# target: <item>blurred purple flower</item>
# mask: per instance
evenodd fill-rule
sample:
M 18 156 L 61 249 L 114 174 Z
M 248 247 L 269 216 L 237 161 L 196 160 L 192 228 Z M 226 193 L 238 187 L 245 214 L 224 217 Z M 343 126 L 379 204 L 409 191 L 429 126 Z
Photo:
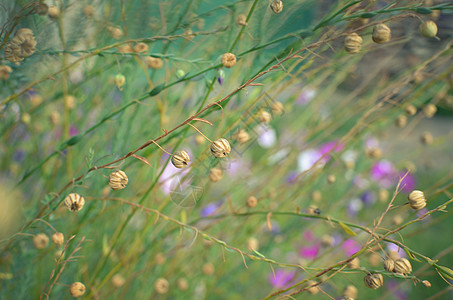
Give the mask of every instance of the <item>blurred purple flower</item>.
M 256 128 L 259 135 L 258 139 L 258 143 L 261 147 L 265 148 L 269 148 L 275 145 L 276 141 L 276 134 L 275 130 L 271 127 L 267 125 L 261 125 Z
M 169 195 L 175 191 L 181 190 L 189 186 L 192 181 L 184 176 L 190 171 L 190 166 L 186 168 L 182 169 L 178 169 L 169 162 L 165 168 L 162 174 L 159 179 L 159 181 L 161 184 L 161 188 L 165 195 Z M 164 158 L 169 157 L 165 153 Z M 184 180 L 181 182 L 182 179 L 186 179 Z M 189 156 L 191 156 L 190 154 L 189 152 Z
M 347 211 L 350 216 L 356 216 L 359 211 L 363 208 L 363 203 L 360 199 L 356 198 L 352 198 L 347 205 Z
M 290 184 L 294 184 L 295 182 L 296 177 L 297 179 L 298 173 L 296 172 L 291 172 L 287 177 L 286 182 Z
M 400 185 L 402 187 L 402 191 L 408 194 L 409 193 L 414 189 L 416 185 L 416 181 L 414 176 L 406 171 L 403 171 L 399 173 L 400 178 L 403 178 L 403 176 L 405 176 Z
M 424 215 L 428 212 L 428 209 L 427 208 L 423 208 L 419 210 L 418 209 L 416 213 L 417 217 L 420 217 Z M 427 216 L 420 221 L 424 222 L 428 221 L 431 217 L 431 215 L 429 215 Z
M 275 275 L 274 277 L 274 273 L 271 272 L 269 276 L 269 281 L 272 286 L 276 288 L 286 288 L 290 286 L 290 282 L 294 279 L 295 275 L 295 272 L 286 270 L 279 269 L 275 271 Z
M 371 177 L 374 181 L 376 181 L 384 188 L 389 188 L 395 184 L 396 184 L 398 176 L 397 172 L 393 165 L 390 161 L 386 160 L 382 160 L 377 162 L 372 166 L 370 173 Z
M 337 140 L 335 140 L 322 144 L 319 150 L 319 151 L 321 155 L 323 155 L 327 154 L 325 157 L 327 160 L 330 159 L 330 155 L 328 155 L 328 153 L 333 152 L 339 152 L 343 150 L 345 146 L 345 145 Z
M 406 252 L 403 250 L 397 245 L 392 243 L 388 243 L 387 246 L 388 251 L 394 251 L 398 253 L 399 257 L 401 257 L 402 258 L 407 257 Z
M 219 208 L 222 206 L 223 202 L 224 201 L 218 201 L 209 204 L 202 208 L 200 213 L 202 217 L 206 217 L 216 215 Z
M 221 76 L 220 75 L 217 79 L 218 82 L 221 86 L 223 84 L 224 80 L 225 79 Z
M 371 205 L 375 203 L 376 198 L 372 191 L 368 190 L 364 192 L 363 192 L 360 198 L 361 198 L 362 202 L 367 205 Z
M 386 284 L 386 288 L 390 291 L 392 291 L 392 293 L 395 297 L 396 299 L 400 300 L 404 300 L 408 299 L 408 295 L 401 289 L 399 284 L 398 281 L 391 279 L 389 280 L 388 280 Z
M 302 92 L 298 97 L 296 103 L 300 105 L 304 105 L 310 102 L 316 94 L 316 92 L 314 89 L 310 88 L 307 88 L 302 91 Z
M 71 137 L 76 135 L 80 133 L 79 132 L 75 125 L 71 125 L 69 129 L 69 134 Z
M 356 241 L 352 239 L 348 239 L 342 243 L 342 248 L 347 256 L 350 257 L 361 249 L 361 244 Z
M 24 159 L 25 155 L 24 151 L 22 150 L 19 150 L 15 151 L 13 155 L 13 159 L 18 162 L 22 161 Z
M 311 259 L 311 260 L 315 259 L 317 255 L 319 252 L 320 247 L 319 244 L 314 244 L 316 245 L 308 246 L 304 246 L 300 248 L 299 252 L 300 256 L 306 259 Z
M 317 161 L 321 158 L 321 154 L 317 150 L 313 149 L 309 149 L 300 153 L 298 157 L 298 170 L 299 172 L 303 172 L 308 170 L 312 168 Z M 324 162 L 320 162 L 315 166 L 318 168 L 322 167 L 324 164 Z

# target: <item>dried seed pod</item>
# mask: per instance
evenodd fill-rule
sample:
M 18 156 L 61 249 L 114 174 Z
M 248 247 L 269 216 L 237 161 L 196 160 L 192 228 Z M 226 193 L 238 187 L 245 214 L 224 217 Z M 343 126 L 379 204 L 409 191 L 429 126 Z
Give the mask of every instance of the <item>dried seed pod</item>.
M 271 4 L 270 3 L 270 8 L 271 8 L 273 12 L 277 14 L 282 12 L 283 8 L 283 2 L 279 0 L 273 0 Z
M 119 171 L 112 172 L 109 177 L 109 186 L 114 190 L 120 190 L 125 188 L 128 182 L 128 178 L 125 172 L 121 170 L 117 170 Z
M 272 103 L 271 109 L 273 113 L 279 115 L 283 113 L 283 111 L 284 107 L 282 103 L 278 101 L 276 101 Z
M 259 121 L 262 123 L 269 123 L 271 120 L 271 116 L 269 112 L 265 111 L 261 111 L 259 115 Z
M 351 269 L 356 269 L 360 268 L 360 261 L 358 257 L 353 258 L 351 261 L 350 260 L 347 264 L 347 267 Z
M 6 46 L 4 51 L 5 57 L 9 62 L 17 63 L 21 61 L 25 58 L 31 56 L 35 51 L 35 47 L 37 43 L 34 37 L 31 29 L 26 28 L 22 28 L 17 31 L 15 35 L 11 40 Z
M 53 19 L 54 19 L 58 18 L 60 14 L 60 10 L 55 6 L 51 6 L 49 7 L 48 8 L 48 16 Z
M 122 287 L 125 283 L 126 281 L 125 279 L 121 274 L 117 273 L 112 277 L 111 282 L 114 287 L 118 288 Z
M 391 259 L 387 259 L 383 261 L 383 265 L 385 270 L 389 272 L 393 272 L 395 267 L 395 262 L 394 260 L 390 258 Z
M 382 157 L 382 150 L 379 148 L 367 148 L 366 150 L 366 154 L 369 158 L 378 159 Z
M 309 294 L 315 295 L 320 291 L 318 285 L 315 284 L 317 284 L 317 282 L 311 280 L 307 282 L 308 287 L 307 292 L 308 290 Z M 316 285 L 317 286 L 313 286 L 315 285 Z
M 199 135 L 198 134 L 195 138 L 195 143 L 196 141 L 197 145 L 201 145 L 204 144 L 205 140 L 205 138 L 203 136 Z
M 404 115 L 400 115 L 400 117 L 399 115 L 395 121 L 395 125 L 400 128 L 404 128 L 407 124 L 407 117 Z
M 380 288 L 383 284 L 383 276 L 380 274 L 369 274 L 364 277 L 364 282 L 367 287 L 372 289 L 376 289 Z
M 240 26 L 246 26 L 249 24 L 246 21 L 246 15 L 242 14 L 239 14 L 236 18 L 236 24 Z
M 231 150 L 231 147 L 228 141 L 229 140 L 223 139 L 225 138 L 221 138 L 219 139 L 218 139 L 213 142 L 212 143 L 210 147 L 211 152 L 215 157 L 220 158 L 227 157 Z
M 126 81 L 126 77 L 123 74 L 119 73 L 115 76 L 115 81 L 114 79 L 115 84 L 120 91 L 122 91 L 122 89 Z
M 347 285 L 344 290 L 343 292 L 343 296 L 355 299 L 357 297 L 358 293 L 358 289 L 353 285 Z
M 436 23 L 433 21 L 429 20 L 429 21 L 421 23 L 419 29 L 420 33 L 423 37 L 430 38 L 436 37 L 438 30 Z
M 149 56 L 145 58 L 145 64 L 146 64 L 148 68 L 157 69 L 158 69 L 162 68 L 163 64 L 163 63 L 162 59 L 154 57 Z
M 168 281 L 164 278 L 158 278 L 156 281 L 154 286 L 157 293 L 160 294 L 165 294 L 167 293 L 169 288 L 169 284 Z
M 404 258 L 400 258 L 396 260 L 394 266 L 394 272 L 400 274 L 406 275 L 411 273 L 412 271 L 412 267 L 408 259 Z
M 247 200 L 247 206 L 251 208 L 253 208 L 257 206 L 258 202 L 257 198 L 253 196 L 250 196 Z
M 427 131 L 428 132 L 424 132 L 421 136 L 420 139 L 421 143 L 425 144 L 426 145 L 431 145 L 433 143 L 434 139 L 431 133 Z
M 236 63 L 237 60 L 235 55 L 232 53 L 223 53 L 221 61 L 223 66 L 227 68 L 229 68 L 233 67 Z
M 33 243 L 36 249 L 43 249 L 47 247 L 49 242 L 49 239 L 47 235 L 43 233 L 39 233 L 33 237 Z
M 59 232 L 52 234 L 52 241 L 55 245 L 60 246 L 64 243 L 64 237 L 63 233 Z
M 405 107 L 405 111 L 407 115 L 412 116 L 416 114 L 417 110 L 417 108 L 413 105 L 407 105 L 409 106 Z
M 322 199 L 322 193 L 318 190 L 316 190 L 311 193 L 311 198 L 312 198 L 314 202 L 320 202 Z
M 202 266 L 202 270 L 205 275 L 213 275 L 215 271 L 215 268 L 213 264 L 211 263 L 206 263 Z
M 396 226 L 398 226 L 402 224 L 404 220 L 402 216 L 401 215 L 397 215 L 392 218 L 392 223 Z
M 374 26 L 372 34 L 372 40 L 376 43 L 384 43 L 388 42 L 391 38 L 391 31 L 389 27 L 387 25 L 383 24 L 378 24 Z
M 408 197 L 410 207 L 413 209 L 418 210 L 424 208 L 426 205 L 426 199 L 423 192 L 419 190 L 415 190 L 411 192 Z
M 177 168 L 183 168 L 187 167 L 190 161 L 190 157 L 188 153 L 185 151 L 176 151 L 172 156 L 171 161 L 173 165 Z
M 107 30 L 111 36 L 115 39 L 119 39 L 123 36 L 123 32 L 120 28 L 112 26 L 109 26 L 108 25 Z
M 221 180 L 223 176 L 223 172 L 222 169 L 218 168 L 212 168 L 210 171 L 209 177 L 210 181 L 215 182 L 217 182 Z
M 49 116 L 49 119 L 52 125 L 56 126 L 57 125 L 60 123 L 60 114 L 56 111 L 52 111 Z
M 253 237 L 252 237 L 247 240 L 247 245 L 248 249 L 258 251 L 259 249 L 259 243 L 258 239 L 257 239 Z
M 431 287 L 431 283 L 427 280 L 423 280 L 422 283 L 424 286 L 430 288 Z
M 64 97 L 65 105 L 67 108 L 71 110 L 75 108 L 76 106 L 76 99 L 75 97 L 71 95 L 68 95 Z
M 154 262 L 158 265 L 163 265 L 166 261 L 166 256 L 162 253 L 158 252 L 160 253 L 157 253 L 154 257 Z
M 344 41 L 344 47 L 346 51 L 347 52 L 352 54 L 357 53 L 360 51 L 362 44 L 363 41 L 361 37 L 356 33 L 352 33 L 347 35 Z
M 382 203 L 388 202 L 387 201 L 389 197 L 389 193 L 388 191 L 384 189 L 380 189 L 378 193 L 378 200 Z
M 422 111 L 424 116 L 428 118 L 429 118 L 433 117 L 436 113 L 437 111 L 437 107 L 433 104 L 430 103 L 423 107 Z
M 70 287 L 69 293 L 70 291 L 71 296 L 76 298 L 80 297 L 84 295 L 86 291 L 86 288 L 84 284 L 80 282 L 74 282 Z
M 76 212 L 80 211 L 83 207 L 85 203 L 85 199 L 80 195 L 76 193 L 70 193 L 64 200 L 65 205 L 67 206 L 68 210 L 75 212 Z
M 244 129 L 240 129 L 236 135 L 235 134 L 235 139 L 241 144 L 245 143 L 249 140 L 250 136 L 249 135 Z
M 133 49 L 134 49 L 134 52 L 139 53 L 143 52 L 147 52 L 148 50 L 148 45 L 142 42 L 140 42 L 136 44 Z
M 334 237 L 333 237 L 330 235 L 325 234 L 325 235 L 322 236 L 321 241 L 322 245 L 326 247 L 332 247 L 334 245 L 335 241 Z
M 2 66 L 0 66 L 0 79 L 2 79 L 6 81 L 9 77 L 11 72 L 12 72 L 12 68 L 8 66 L 4 65 Z
M 49 8 L 47 4 L 40 2 L 35 6 L 35 13 L 37 13 L 39 15 L 44 15 L 48 14 L 48 12 Z
M 86 17 L 89 18 L 93 17 L 93 16 L 95 12 L 95 8 L 91 5 L 86 5 L 83 9 L 83 11 Z
M 336 178 L 335 175 L 331 174 L 329 174 L 327 178 L 327 182 L 330 184 L 332 184 L 336 182 Z
M 178 278 L 177 281 L 177 285 L 178 289 L 182 291 L 186 291 L 189 287 L 189 284 L 186 278 Z

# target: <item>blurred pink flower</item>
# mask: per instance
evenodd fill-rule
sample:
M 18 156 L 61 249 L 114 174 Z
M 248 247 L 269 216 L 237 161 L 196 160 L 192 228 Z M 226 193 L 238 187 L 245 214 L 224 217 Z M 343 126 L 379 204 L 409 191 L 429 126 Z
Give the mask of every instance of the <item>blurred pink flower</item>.
M 342 243 L 342 248 L 347 256 L 350 257 L 361 249 L 361 244 L 356 241 L 352 239 L 348 239 Z
M 319 252 L 320 247 L 319 244 L 314 244 L 316 245 L 308 246 L 304 246 L 300 248 L 299 252 L 300 256 L 306 259 L 315 259 L 317 255 Z
M 312 88 L 307 88 L 302 91 L 302 92 L 298 97 L 296 102 L 300 105 L 304 105 L 310 102 L 316 94 L 316 90 Z
M 294 279 L 295 275 L 295 271 L 290 271 L 279 269 L 275 271 L 275 275 L 274 277 L 274 273 L 271 272 L 269 276 L 269 281 L 272 286 L 276 288 L 285 288 L 291 286 L 290 282 Z
M 414 189 L 416 185 L 416 181 L 414 176 L 410 173 L 407 173 L 407 176 L 406 173 L 408 171 L 403 171 L 399 173 L 400 178 L 403 178 L 403 176 L 405 176 L 404 178 L 401 183 L 402 191 L 408 194 L 409 193 Z
M 389 188 L 397 183 L 398 178 L 398 174 L 396 170 L 391 162 L 387 160 L 383 160 L 376 162 L 372 167 L 370 173 L 371 178 L 375 181 L 376 181 L 384 188 Z

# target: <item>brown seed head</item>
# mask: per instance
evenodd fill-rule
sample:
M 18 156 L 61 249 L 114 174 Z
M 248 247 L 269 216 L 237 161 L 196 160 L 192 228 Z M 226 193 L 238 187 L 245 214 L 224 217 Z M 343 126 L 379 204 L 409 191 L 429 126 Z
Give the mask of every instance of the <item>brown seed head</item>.
M 271 114 L 269 112 L 265 111 L 261 111 L 259 115 L 259 121 L 262 123 L 269 123 L 271 120 Z
M 11 72 L 12 72 L 12 68 L 8 66 L 4 65 L 2 66 L 0 66 L 0 79 L 7 81 L 9 77 Z
M 346 51 L 347 52 L 352 54 L 357 53 L 360 51 L 362 44 L 363 41 L 361 37 L 356 33 L 351 33 L 346 36 L 344 42 L 344 47 Z
M 332 184 L 336 182 L 336 179 L 335 175 L 331 174 L 330 173 L 327 177 L 327 182 L 330 184 Z
M 430 103 L 423 107 L 422 111 L 424 116 L 428 118 L 429 118 L 433 117 L 436 113 L 437 111 L 437 107 L 433 104 Z
M 64 243 L 64 237 L 63 233 L 59 232 L 52 234 L 52 241 L 55 245 L 60 246 Z
M 364 277 L 364 282 L 367 287 L 373 289 L 377 289 L 383 285 L 383 276 L 380 274 L 369 274 Z
M 246 21 L 246 15 L 242 14 L 239 14 L 236 18 L 236 24 L 240 26 L 246 26 L 249 24 Z
M 408 197 L 410 207 L 413 209 L 418 210 L 424 208 L 426 205 L 426 199 L 423 192 L 419 190 L 415 190 L 411 192 Z
M 188 280 L 185 278 L 178 278 L 177 281 L 177 285 L 178 289 L 180 289 L 182 291 L 186 291 L 188 289 L 189 285 Z
M 60 14 L 60 10 L 55 6 L 49 6 L 48 9 L 48 16 L 53 19 L 54 19 L 58 18 Z
M 68 95 L 64 97 L 65 104 L 68 108 L 69 109 L 71 110 L 75 108 L 76 106 L 76 99 L 75 97 L 71 95 Z
M 205 275 L 213 275 L 215 271 L 215 268 L 213 264 L 211 263 L 206 263 L 202 266 L 202 270 Z
M 209 177 L 210 181 L 215 182 L 217 182 L 221 180 L 223 176 L 223 172 L 222 169 L 215 167 L 217 168 L 212 168 L 210 171 Z
M 431 287 L 431 283 L 427 280 L 423 280 L 422 283 L 424 286 L 430 288 Z
M 91 5 L 86 5 L 83 9 L 83 11 L 86 17 L 89 18 L 93 17 L 93 16 L 95 12 L 95 8 Z
M 284 107 L 282 103 L 278 101 L 274 101 L 276 102 L 273 102 L 271 108 L 273 113 L 279 115 L 283 113 L 283 111 Z
M 212 143 L 210 147 L 211 152 L 214 156 L 218 158 L 222 158 L 227 157 L 231 150 L 231 147 L 228 141 L 229 140 L 223 139 L 225 138 L 221 138 L 219 139 L 218 139 L 213 142 Z
M 405 107 L 405 111 L 407 115 L 412 116 L 416 114 L 417 110 L 417 108 L 413 105 L 409 105 Z
M 385 259 L 383 262 L 384 269 L 389 272 L 393 272 L 395 267 L 395 261 L 393 259 L 389 258 L 390 259 Z
M 221 61 L 223 66 L 227 68 L 229 68 L 233 67 L 236 63 L 237 60 L 235 55 L 232 53 L 226 53 L 222 55 L 222 57 Z
M 310 294 L 314 295 L 318 293 L 320 290 L 319 291 L 319 286 L 315 284 L 317 284 L 317 282 L 310 280 L 311 281 L 307 281 L 308 288 L 307 290 L 309 293 Z M 315 285 L 317 286 L 312 286 Z
M 322 236 L 321 241 L 322 245 L 326 247 L 331 247 L 333 246 L 335 241 L 333 237 L 330 235 L 325 234 L 325 235 Z
M 383 24 L 376 24 L 373 29 L 372 38 L 375 43 L 384 43 L 388 42 L 391 38 L 391 31 L 389 27 L 387 25 Z
M 71 296 L 77 298 L 82 296 L 85 294 L 86 288 L 84 284 L 80 282 L 74 282 L 70 287 L 69 293 L 70 291 Z
M 240 129 L 236 135 L 235 134 L 235 139 L 241 144 L 245 143 L 249 140 L 250 136 L 249 135 L 244 129 Z
M 111 280 L 113 286 L 117 288 L 118 288 L 122 287 L 125 283 L 126 280 L 125 279 L 121 274 L 118 273 L 114 275 Z
M 107 30 L 111 36 L 115 39 L 119 39 L 123 36 L 123 32 L 120 28 L 112 26 L 109 26 L 108 25 Z
M 427 131 L 423 133 L 420 138 L 421 143 L 425 144 L 426 145 L 431 145 L 433 143 L 434 139 L 431 133 Z
M 251 208 L 253 208 L 257 206 L 258 202 L 257 198 L 253 196 L 250 196 L 247 200 L 247 206 Z
M 400 128 L 404 128 L 407 124 L 407 117 L 404 115 L 400 115 L 400 117 L 399 115 L 395 121 L 395 125 Z
M 160 294 L 165 294 L 167 293 L 169 288 L 169 284 L 167 280 L 164 278 L 160 278 L 158 279 L 157 279 L 154 286 L 157 293 Z
M 85 199 L 80 195 L 76 193 L 70 193 L 64 200 L 65 205 L 67 206 L 68 210 L 75 212 L 76 212 L 80 211 L 83 207 L 85 203 Z
M 419 29 L 420 33 L 423 37 L 430 38 L 436 37 L 438 30 L 436 23 L 433 21 L 429 20 L 429 21 L 421 23 Z
M 143 52 L 147 52 L 148 50 L 148 45 L 142 42 L 137 43 L 134 47 L 134 52 L 139 53 Z
M 400 274 L 406 275 L 411 273 L 412 271 L 412 267 L 408 259 L 404 258 L 400 258 L 396 260 L 394 266 L 394 272 Z
M 157 69 L 158 69 L 162 68 L 163 64 L 163 63 L 162 59 L 154 57 L 151 57 L 149 56 L 145 58 L 145 64 L 146 64 L 148 68 Z
M 114 190 L 120 190 L 125 188 L 128 182 L 128 178 L 125 172 L 121 170 L 117 170 L 119 171 L 112 172 L 109 177 L 109 186 Z
M 43 233 L 39 233 L 33 237 L 33 243 L 36 249 L 43 249 L 47 247 L 49 242 L 49 239 L 47 235 Z
M 358 257 L 353 258 L 351 261 L 350 260 L 347 264 L 347 267 L 351 269 L 356 269 L 360 268 L 360 261 Z
M 271 8 L 273 12 L 277 14 L 282 12 L 283 8 L 283 2 L 279 0 L 273 0 L 271 4 L 270 3 L 270 8 Z
M 348 297 L 355 299 L 357 297 L 358 293 L 358 289 L 353 285 L 347 285 L 344 290 L 343 292 L 343 296 Z
M 185 151 L 176 151 L 172 156 L 171 161 L 173 165 L 177 168 L 183 168 L 187 167 L 190 161 L 190 157 L 188 153 Z

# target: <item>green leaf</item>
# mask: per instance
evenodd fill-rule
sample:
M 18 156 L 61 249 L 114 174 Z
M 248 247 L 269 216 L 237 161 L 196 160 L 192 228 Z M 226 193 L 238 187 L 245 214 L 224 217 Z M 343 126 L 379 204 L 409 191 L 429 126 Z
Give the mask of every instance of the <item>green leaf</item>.
M 431 14 L 433 11 L 430 9 L 423 7 L 418 7 L 415 11 L 420 14 Z
M 265 258 L 265 256 L 259 252 L 253 249 L 252 250 L 254 253 L 262 258 Z
M 409 257 L 413 260 L 417 261 L 418 262 L 422 262 L 414 256 L 410 251 L 405 248 L 402 249 L 406 252 L 406 253 L 408 256 Z
M 349 235 L 354 236 L 356 236 L 356 234 L 353 230 L 352 232 L 352 229 L 342 222 L 337 223 L 340 225 L 345 232 L 346 233 Z
M 443 266 L 435 266 L 436 268 L 442 276 L 446 277 L 448 279 L 453 280 L 453 270 L 447 267 Z
M 149 93 L 149 97 L 150 95 L 151 97 L 156 95 L 160 93 L 165 87 L 165 83 L 161 83 L 163 84 L 158 85 L 152 89 Z
M 377 15 L 375 14 L 377 13 L 370 12 L 366 12 L 368 13 L 364 13 L 359 16 L 362 18 L 371 18 Z

